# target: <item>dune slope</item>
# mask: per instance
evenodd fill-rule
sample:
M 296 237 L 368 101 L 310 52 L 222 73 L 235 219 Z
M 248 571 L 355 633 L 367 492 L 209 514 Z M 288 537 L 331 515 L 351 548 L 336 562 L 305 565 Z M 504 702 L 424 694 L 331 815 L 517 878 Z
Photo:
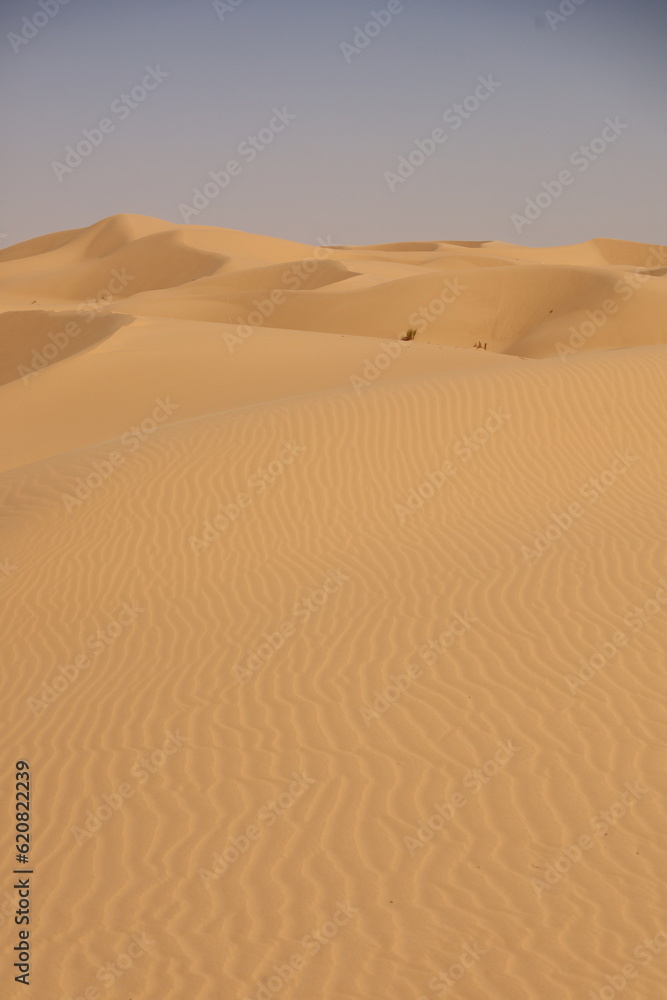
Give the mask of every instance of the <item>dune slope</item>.
M 664 841 L 664 653 L 666 632 L 664 376 L 667 352 L 650 327 L 600 329 L 617 350 L 578 349 L 561 358 L 548 337 L 511 327 L 558 287 L 563 314 L 578 315 L 607 291 L 614 267 L 633 274 L 645 249 L 599 242 L 518 261 L 503 244 L 423 244 L 330 250 L 335 283 L 311 282 L 245 336 L 234 319 L 212 319 L 208 307 L 240 293 L 233 276 L 259 271 L 268 282 L 242 294 L 268 296 L 283 283 L 278 265 L 307 261 L 314 248 L 202 228 L 122 218 L 11 253 L 5 263 L 32 273 L 41 310 L 77 312 L 76 295 L 50 299 L 54 268 L 80 277 L 96 253 L 123 268 L 121 241 L 190 249 L 165 290 L 117 297 L 94 313 L 99 324 L 119 314 L 136 319 L 29 377 L 0 386 L 3 450 L 0 580 L 3 634 L 4 774 L 23 756 L 34 771 L 34 865 L 39 884 L 35 997 L 81 997 L 94 987 L 107 998 L 294 1000 L 430 1000 L 450 993 L 471 1000 L 595 997 L 632 962 L 632 997 L 655 1000 L 666 975 L 660 943 L 667 933 L 660 878 Z M 537 355 L 454 343 L 434 332 L 403 346 L 398 321 L 443 276 L 513 275 L 474 286 L 465 337 L 496 307 L 496 329 Z M 34 346 L 34 313 L 20 298 L 26 275 L 3 278 L 13 344 Z M 658 275 L 636 292 L 637 309 L 664 316 Z M 354 320 L 374 303 L 394 317 L 394 328 Z M 157 316 L 160 301 L 205 306 L 200 314 Z M 196 254 L 217 255 L 217 270 L 188 278 Z M 0 920 L 11 922 L 11 895 L 0 903 Z M 455 274 L 440 265 L 455 254 Z M 370 284 L 344 291 L 365 274 Z

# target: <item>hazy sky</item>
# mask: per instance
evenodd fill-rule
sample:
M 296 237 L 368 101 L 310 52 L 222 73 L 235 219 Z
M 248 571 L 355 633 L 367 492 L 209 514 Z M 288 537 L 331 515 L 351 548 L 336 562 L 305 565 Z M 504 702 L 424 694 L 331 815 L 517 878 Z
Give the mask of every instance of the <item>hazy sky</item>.
M 565 244 L 602 236 L 666 243 L 665 168 L 667 161 L 667 3 L 663 0 L 503 0 L 267 0 L 70 0 L 2 0 L 0 28 L 4 165 L 0 225 L 3 246 L 47 232 L 86 226 L 108 215 L 126 212 L 268 234 L 306 242 L 371 243 L 407 240 L 505 240 L 530 245 Z

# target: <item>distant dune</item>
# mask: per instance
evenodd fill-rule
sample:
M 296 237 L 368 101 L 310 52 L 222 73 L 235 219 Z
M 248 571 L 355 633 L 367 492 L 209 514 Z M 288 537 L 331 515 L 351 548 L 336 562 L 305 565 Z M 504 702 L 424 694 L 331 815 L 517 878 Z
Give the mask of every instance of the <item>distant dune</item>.
M 40 954 L 34 997 L 82 997 L 94 987 L 108 1000 L 269 1000 L 426 1000 L 449 995 L 465 1000 L 579 1000 L 627 979 L 633 1000 L 657 1000 L 665 977 L 667 927 L 661 883 L 665 844 L 664 762 L 665 650 L 667 627 L 665 375 L 667 354 L 667 248 L 603 239 L 569 247 L 532 249 L 495 242 L 433 242 L 321 248 L 211 227 L 181 226 L 139 216 L 116 216 L 90 227 L 38 238 L 0 252 L 1 611 L 3 628 L 4 775 L 26 757 L 34 774 L 35 863 L 39 887 L 34 934 Z M 134 933 L 142 951 L 106 985 L 98 970 L 127 952 Z M 14 831 L 4 824 L 3 858 L 12 858 Z M 14 919 L 3 897 L 0 922 Z

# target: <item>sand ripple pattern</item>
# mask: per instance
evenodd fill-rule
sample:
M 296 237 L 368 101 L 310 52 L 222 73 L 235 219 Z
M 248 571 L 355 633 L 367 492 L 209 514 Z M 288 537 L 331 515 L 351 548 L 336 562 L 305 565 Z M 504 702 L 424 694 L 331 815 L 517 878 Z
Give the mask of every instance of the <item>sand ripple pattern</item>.
M 35 865 L 39 875 L 37 997 L 78 996 L 99 983 L 96 970 L 124 952 L 133 933 L 153 943 L 103 994 L 111 1000 L 251 998 L 297 952 L 305 961 L 276 994 L 285 1000 L 430 1000 L 467 947 L 480 953 L 452 993 L 470 1000 L 586 997 L 633 960 L 640 971 L 631 988 L 635 1000 L 654 1000 L 664 979 L 664 957 L 642 964 L 632 951 L 666 927 L 659 877 L 664 850 L 664 656 L 667 608 L 655 599 L 665 581 L 665 348 L 649 348 L 547 362 L 396 379 L 357 393 L 347 388 L 190 420 L 166 426 L 70 511 L 63 501 L 113 450 L 113 441 L 3 474 L 0 556 L 13 567 L 1 584 L 4 646 L 1 698 L 12 707 L 2 733 L 2 773 L 27 756 L 35 773 Z M 206 886 L 200 872 L 254 824 L 259 837 Z M 366 724 L 363 714 L 414 663 L 422 669 L 409 688 Z M 133 791 L 78 845 L 72 832 L 124 785 Z M 585 834 L 593 845 L 538 896 L 535 884 Z M 32 704 L 78 654 L 91 659 L 44 708 Z M 628 640 L 572 692 L 571 680 L 621 629 Z M 627 785 L 640 791 L 602 834 L 592 819 L 618 802 Z M 314 950 L 313 936 L 343 905 L 352 912 L 330 942 Z M 416 831 L 458 795 L 464 800 L 423 844 Z M 171 733 L 180 744 L 170 755 L 158 754 Z M 434 653 L 429 643 L 444 633 L 453 641 Z M 236 676 L 249 662 L 260 665 L 243 683 Z M 527 557 L 542 534 L 545 551 Z M 562 528 L 574 502 L 582 511 Z M 516 749 L 499 758 L 499 741 Z

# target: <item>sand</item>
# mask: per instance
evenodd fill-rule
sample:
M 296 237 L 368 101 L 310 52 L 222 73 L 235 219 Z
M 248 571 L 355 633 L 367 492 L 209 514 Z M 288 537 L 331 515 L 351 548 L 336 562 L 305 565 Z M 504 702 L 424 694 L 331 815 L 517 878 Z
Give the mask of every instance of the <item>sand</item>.
M 501 243 L 423 243 L 319 248 L 226 230 L 120 215 L 83 229 L 43 237 L 0 252 L 1 611 L 4 637 L 2 770 L 8 802 L 14 799 L 14 761 L 28 760 L 32 777 L 30 979 L 35 1000 L 221 1000 L 421 1000 L 450 995 L 472 1000 L 613 997 L 656 1000 L 667 975 L 667 917 L 664 910 L 664 680 L 667 586 L 665 555 L 665 399 L 667 248 L 602 239 L 571 247 L 530 249 Z M 2 827 L 6 877 L 0 909 L 6 958 L 19 940 L 10 870 L 16 850 L 12 816 Z

